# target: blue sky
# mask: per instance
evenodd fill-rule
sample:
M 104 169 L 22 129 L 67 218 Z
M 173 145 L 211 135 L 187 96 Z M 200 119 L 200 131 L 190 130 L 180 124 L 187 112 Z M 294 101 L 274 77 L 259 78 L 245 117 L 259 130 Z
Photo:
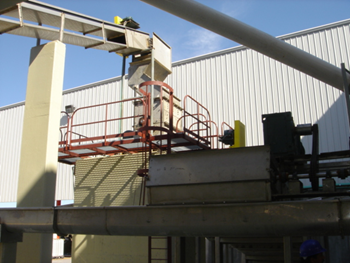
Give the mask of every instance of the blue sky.
M 236 46 L 238 44 L 176 17 L 138 0 L 44 0 L 43 2 L 68 9 L 104 20 L 113 22 L 113 17 L 117 15 L 121 17 L 132 16 L 141 26 L 140 30 L 149 33 L 155 32 L 172 47 L 174 62 L 184 59 Z M 322 25 L 350 18 L 350 0 L 198 0 L 200 2 L 261 30 L 273 36 L 278 36 Z M 0 37 L 0 107 L 19 102 L 25 100 L 26 86 L 30 49 L 36 45 L 36 39 L 27 38 L 3 33 Z M 105 79 L 119 76 L 121 72 L 122 58 L 115 54 L 103 51 L 67 45 L 65 70 L 64 89 L 68 89 Z

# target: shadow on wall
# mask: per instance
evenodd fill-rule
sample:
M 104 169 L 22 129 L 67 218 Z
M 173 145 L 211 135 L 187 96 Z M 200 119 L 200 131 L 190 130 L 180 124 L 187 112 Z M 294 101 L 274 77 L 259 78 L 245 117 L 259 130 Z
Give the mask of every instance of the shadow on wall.
M 23 179 L 19 182 L 17 202 L 17 207 L 48 207 L 52 208 L 55 204 L 55 194 L 56 172 L 52 170 L 50 170 L 36 175 L 37 174 L 30 174 L 31 178 L 36 178 L 35 184 L 32 184 L 28 181 L 35 181 L 29 179 L 25 183 Z M 50 244 L 52 244 L 52 234 L 24 233 L 23 236 L 23 242 L 17 242 L 17 254 L 16 258 L 17 262 L 37 262 L 41 261 L 43 262 L 52 257 L 52 251 L 50 248 Z
M 63 115 L 60 120 L 60 126 L 66 126 L 68 123 L 68 116 L 67 115 Z
M 17 200 L 17 207 L 53 207 L 55 203 L 55 194 L 56 176 L 56 172 L 51 170 L 52 171 L 47 171 L 42 173 L 38 176 L 35 177 L 39 179 L 33 185 L 29 184 L 26 184 L 21 187 L 21 185 L 18 186 L 19 190 Z
M 141 154 L 126 154 L 109 157 L 95 158 L 81 160 L 76 163 L 75 196 L 74 207 L 128 206 L 139 205 L 140 201 L 142 178 L 137 175 L 137 170 L 143 167 L 144 160 Z M 86 263 L 91 262 L 147 262 L 148 244 L 148 237 L 142 237 L 101 236 L 90 235 L 75 235 L 73 238 L 72 262 L 77 263 L 82 262 Z
M 336 101 L 317 122 L 319 129 L 319 153 L 338 151 L 349 150 L 349 136 L 350 134 L 346 107 L 344 93 Z M 301 140 L 305 148 L 307 154 L 311 154 L 312 144 L 312 136 L 304 136 Z M 335 178 L 337 184 L 350 184 L 350 178 L 345 179 Z M 303 184 L 307 187 L 311 185 L 308 180 L 303 180 Z

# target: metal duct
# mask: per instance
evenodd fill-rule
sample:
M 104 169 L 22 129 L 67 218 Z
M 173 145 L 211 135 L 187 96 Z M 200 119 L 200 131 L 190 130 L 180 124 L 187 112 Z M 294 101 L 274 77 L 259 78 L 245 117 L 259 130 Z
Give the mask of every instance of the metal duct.
M 192 0 L 140 0 L 142 1 L 209 30 L 218 34 L 248 47 L 265 55 L 305 73 L 330 85 L 340 90 L 343 90 L 343 85 L 341 69 L 304 51 L 297 48 L 285 42 L 259 30 L 211 8 Z M 350 76 L 348 78 L 350 82 Z
M 60 207 L 48 209 L 40 208 L 0 209 L 1 223 L 5 225 L 6 229 L 11 232 L 27 232 L 34 233 L 38 232 L 68 234 L 82 234 L 136 236 L 184 236 L 201 237 L 210 236 L 233 237 L 263 237 L 335 235 L 350 235 L 350 201 L 331 200 L 333 201 L 314 201 L 280 202 L 240 204 L 201 205 L 193 206 L 144 206 L 122 207 L 94 207 L 74 208 Z

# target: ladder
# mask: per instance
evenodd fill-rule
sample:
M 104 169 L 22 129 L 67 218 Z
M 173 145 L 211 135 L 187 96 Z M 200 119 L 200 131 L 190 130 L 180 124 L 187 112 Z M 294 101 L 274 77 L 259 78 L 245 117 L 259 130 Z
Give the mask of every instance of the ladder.
M 171 237 L 161 237 L 149 236 L 148 239 L 148 263 L 170 263 L 172 262 L 171 257 Z

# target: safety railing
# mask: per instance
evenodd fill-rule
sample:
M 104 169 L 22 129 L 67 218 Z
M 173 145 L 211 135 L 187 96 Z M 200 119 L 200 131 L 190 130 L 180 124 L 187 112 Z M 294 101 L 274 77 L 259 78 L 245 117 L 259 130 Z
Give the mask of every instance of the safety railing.
M 150 98 L 146 111 L 147 119 L 147 125 L 152 131 L 153 127 L 164 127 L 164 126 L 168 127 L 170 133 L 173 133 L 174 127 L 174 99 L 173 90 L 168 84 L 158 81 L 148 81 L 140 84 L 139 90 L 143 90 L 147 94 L 149 94 Z M 151 96 L 152 90 L 153 89 L 153 96 Z M 151 97 L 153 97 L 153 101 L 151 101 Z M 164 102 L 167 101 L 167 103 Z
M 214 131 L 214 133 L 211 133 L 209 136 L 203 135 L 204 140 L 205 139 L 210 140 L 210 144 L 212 149 L 214 149 L 218 148 L 219 143 L 218 142 L 219 137 L 218 128 L 217 124 L 213 121 L 202 121 L 210 125 L 212 131 Z M 198 125 L 198 123 L 192 123 L 188 129 L 194 132 L 198 130 L 192 130 L 192 127 Z M 199 130 L 201 131 L 200 132 L 207 130 L 204 128 Z M 212 127 L 213 126 L 215 127 Z
M 198 144 L 204 144 L 211 147 L 211 140 L 212 136 L 211 127 L 211 123 L 212 123 L 209 111 L 200 103 L 189 95 L 184 96 L 184 106 L 183 115 L 177 122 L 176 128 L 176 132 L 181 132 L 179 125 L 183 120 L 183 132 L 190 137 L 194 138 Z M 187 108 L 192 108 L 193 112 L 192 112 Z
M 105 144 L 111 139 L 116 140 L 121 138 L 124 136 L 130 136 L 131 132 L 130 130 L 123 133 L 117 131 L 117 127 L 120 127 L 121 122 L 130 121 L 130 119 L 133 123 L 136 118 L 145 117 L 145 115 L 141 114 L 124 117 L 122 116 L 117 117 L 118 112 L 112 108 L 118 109 L 117 105 L 128 102 L 134 103 L 137 102 L 141 103 L 145 108 L 146 106 L 145 97 L 137 97 L 114 102 L 107 103 L 83 107 L 76 109 L 68 119 L 67 125 L 60 128 L 61 136 L 60 146 L 68 149 L 72 145 L 78 145 L 84 143 L 93 143 L 97 141 L 102 142 Z M 94 115 L 97 120 L 89 121 L 84 121 L 88 118 L 92 120 Z M 94 134 L 93 130 L 98 130 Z
M 180 100 L 174 97 L 172 88 L 165 83 L 157 81 L 148 81 L 140 84 L 138 91 L 142 96 L 123 100 L 78 108 L 71 115 L 65 112 L 67 120 L 67 125 L 61 127 L 60 151 L 64 154 L 62 160 L 68 159 L 72 156 L 86 156 L 100 154 L 113 154 L 117 152 L 145 152 L 145 161 L 154 150 L 166 151 L 169 155 L 173 146 L 178 149 L 184 147 L 189 150 L 193 148 L 187 146 L 198 145 L 197 149 L 205 149 L 216 148 L 218 144 L 218 125 L 211 120 L 210 112 L 200 103 L 189 95 L 185 96 L 182 109 L 180 105 Z M 147 173 L 148 167 L 146 166 L 139 169 L 138 173 L 141 177 Z M 130 127 L 131 122 L 133 129 L 122 132 L 121 126 L 126 124 Z M 134 111 L 133 114 L 122 115 L 123 111 L 122 105 L 126 105 L 128 112 Z

